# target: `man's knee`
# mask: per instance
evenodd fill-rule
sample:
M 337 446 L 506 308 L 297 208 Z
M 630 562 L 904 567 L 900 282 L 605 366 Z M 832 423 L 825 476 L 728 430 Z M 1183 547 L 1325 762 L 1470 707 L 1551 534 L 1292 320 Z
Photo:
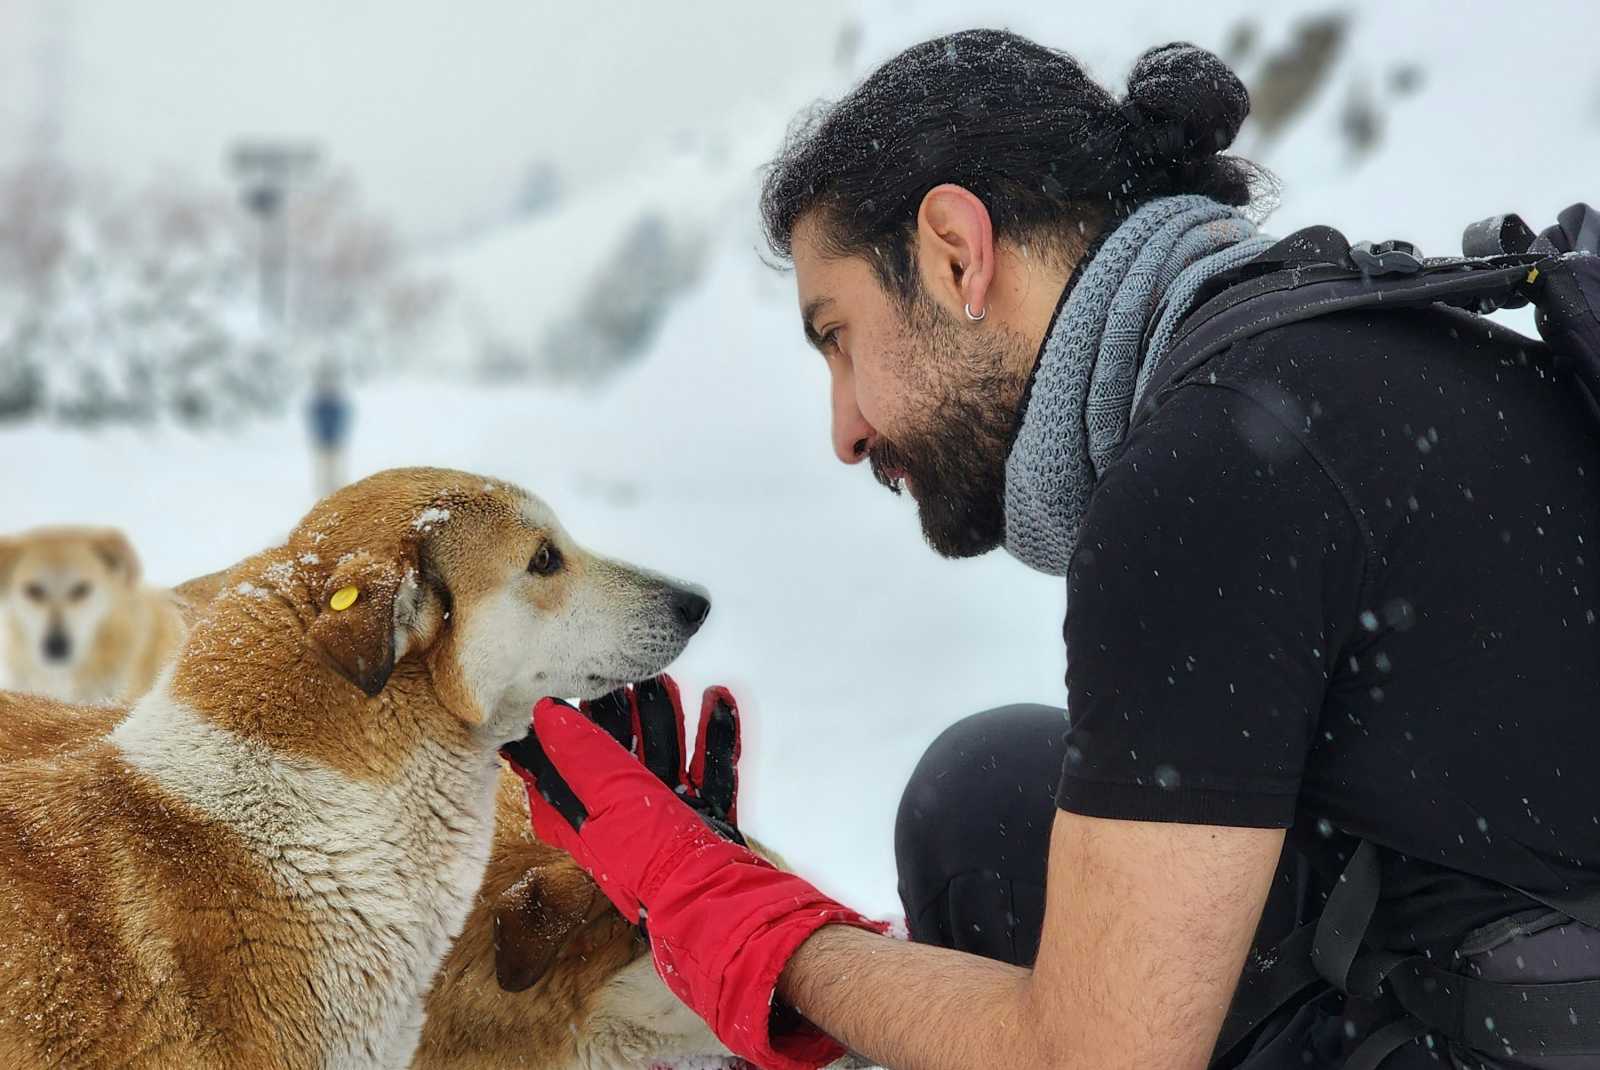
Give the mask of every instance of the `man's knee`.
M 1014 833 L 1021 848 L 1023 839 L 1047 843 L 1048 831 L 1039 827 L 1053 810 L 1053 791 L 1060 767 L 1065 723 L 1062 709 L 1036 704 L 1017 704 L 986 711 L 957 721 L 935 739 L 916 766 L 902 796 L 896 820 L 896 855 L 902 884 L 947 880 L 954 870 L 990 864 L 995 849 L 994 836 Z
M 917 763 L 902 796 L 896 820 L 897 854 L 902 844 L 911 850 L 930 836 L 947 843 L 953 825 L 959 827 L 984 806 L 996 786 L 1019 779 L 1025 770 L 1018 768 L 1018 759 L 1048 742 L 1053 730 L 1056 737 L 1065 732 L 1064 714 L 1060 709 L 1036 704 L 1018 704 L 991 709 L 962 719 L 941 732 Z M 1052 767 L 1059 769 L 1059 758 Z

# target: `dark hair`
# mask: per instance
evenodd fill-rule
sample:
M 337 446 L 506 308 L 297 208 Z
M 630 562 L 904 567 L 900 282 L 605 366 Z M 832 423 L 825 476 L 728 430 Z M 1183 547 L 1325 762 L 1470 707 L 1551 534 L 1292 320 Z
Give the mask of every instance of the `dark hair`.
M 764 182 L 760 205 L 768 244 L 778 257 L 792 259 L 793 231 L 800 219 L 820 209 L 825 246 L 831 253 L 866 257 L 888 289 L 905 297 L 916 291 L 910 244 L 920 203 L 929 189 L 950 181 L 978 195 L 990 213 L 996 237 L 1035 245 L 1046 255 L 1080 251 L 1101 225 L 1160 195 L 1195 192 L 1235 206 L 1247 204 L 1264 174 L 1241 158 L 1218 155 L 1232 142 L 1249 110 L 1248 93 L 1232 70 L 1214 54 L 1190 44 L 1172 43 L 1143 53 L 1134 67 L 1121 103 L 1093 81 L 1076 59 L 1009 32 L 973 29 L 914 45 L 886 63 L 841 101 L 816 106 L 792 127 Z

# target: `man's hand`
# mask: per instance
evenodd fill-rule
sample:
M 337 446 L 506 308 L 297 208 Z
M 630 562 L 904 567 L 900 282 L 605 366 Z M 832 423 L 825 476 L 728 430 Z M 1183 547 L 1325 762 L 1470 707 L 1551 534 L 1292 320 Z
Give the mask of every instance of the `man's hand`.
M 673 677 L 662 675 L 634 686 L 621 688 L 596 701 L 581 703 L 580 709 L 628 750 L 723 837 L 744 846 L 746 840 L 737 828 L 737 765 L 741 752 L 740 718 L 734 696 L 724 687 L 710 687 L 703 694 L 696 750 L 686 767 L 683 757 L 686 727 L 679 688 Z
M 503 751 L 527 785 L 535 834 L 568 852 L 586 869 L 623 915 L 646 928 L 657 970 L 674 993 L 703 1018 L 731 1051 L 770 1070 L 808 1070 L 837 1058 L 845 1049 L 808 1023 L 794 1020 L 775 1030 L 777 978 L 797 947 L 824 924 L 880 928 L 792 875 L 781 872 L 735 840 L 738 736 L 737 709 L 725 689 L 709 689 L 702 704 L 700 742 L 695 760 L 685 767 L 683 717 L 675 684 L 664 677 L 620 697 L 612 696 L 590 707 L 594 722 L 564 703 L 546 698 L 535 707 L 532 734 Z

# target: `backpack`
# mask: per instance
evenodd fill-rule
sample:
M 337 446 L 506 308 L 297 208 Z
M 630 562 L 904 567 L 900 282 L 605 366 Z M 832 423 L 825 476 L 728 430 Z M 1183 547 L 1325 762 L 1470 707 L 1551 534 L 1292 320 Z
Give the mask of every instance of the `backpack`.
M 1319 916 L 1250 961 L 1241 979 L 1213 1055 L 1212 1067 L 1275 1066 L 1287 1046 L 1271 1043 L 1308 1005 L 1335 990 L 1357 999 L 1391 998 L 1403 1012 L 1371 1034 L 1342 1065 L 1347 1070 L 1374 1070 L 1403 1045 L 1433 1033 L 1491 1057 L 1512 1057 L 1542 1066 L 1541 1060 L 1600 1055 L 1600 955 L 1589 979 L 1526 983 L 1477 968 L 1494 947 L 1522 937 L 1573 939 L 1599 947 L 1600 885 L 1555 897 L 1519 892 L 1537 906 L 1502 923 L 1478 952 L 1466 943 L 1457 955 L 1474 973 L 1457 972 L 1422 955 L 1387 951 L 1364 942 L 1380 893 L 1380 857 L 1377 845 L 1361 840 Z M 1332 227 L 1311 227 L 1289 235 L 1261 256 L 1213 281 L 1201 294 L 1138 397 L 1131 423 L 1136 426 L 1156 411 L 1173 389 L 1200 371 L 1212 356 L 1263 331 L 1333 313 L 1364 308 L 1424 308 L 1440 304 L 1480 314 L 1532 304 L 1551 370 L 1580 394 L 1600 428 L 1600 212 L 1578 203 L 1561 212 L 1556 223 L 1537 235 L 1516 215 L 1495 216 L 1466 227 L 1461 257 L 1425 258 L 1407 241 L 1351 244 Z

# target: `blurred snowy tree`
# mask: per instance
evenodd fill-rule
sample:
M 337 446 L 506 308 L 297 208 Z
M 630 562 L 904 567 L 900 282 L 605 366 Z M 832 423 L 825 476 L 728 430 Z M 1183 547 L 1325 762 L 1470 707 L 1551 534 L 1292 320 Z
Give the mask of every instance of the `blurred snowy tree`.
M 395 240 L 385 225 L 361 212 L 349 184 L 334 180 L 314 187 L 295 206 L 295 313 L 290 337 L 264 328 L 260 316 L 255 244 L 260 236 L 230 198 L 173 181 L 133 195 L 118 194 L 53 167 L 32 165 L 0 178 L 0 420 L 36 417 L 81 424 L 174 420 L 188 425 L 227 427 L 254 414 L 281 411 L 313 362 L 335 361 L 359 374 L 374 372 L 404 348 L 397 340 L 424 319 L 436 302 L 428 288 L 402 276 Z

